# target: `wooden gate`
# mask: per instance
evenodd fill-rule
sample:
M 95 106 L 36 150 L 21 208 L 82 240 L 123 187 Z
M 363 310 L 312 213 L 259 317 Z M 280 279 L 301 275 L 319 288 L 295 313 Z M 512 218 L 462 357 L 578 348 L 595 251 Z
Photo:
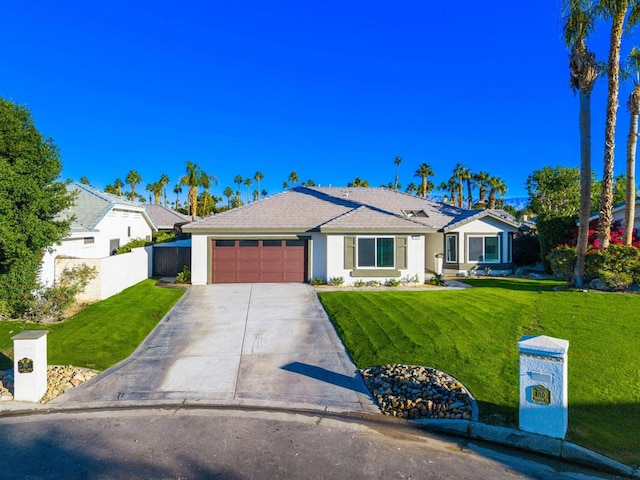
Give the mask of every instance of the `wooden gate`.
M 191 246 L 183 246 L 173 247 L 157 245 L 153 247 L 153 276 L 176 276 L 179 272 L 183 271 L 184 267 L 191 269 Z

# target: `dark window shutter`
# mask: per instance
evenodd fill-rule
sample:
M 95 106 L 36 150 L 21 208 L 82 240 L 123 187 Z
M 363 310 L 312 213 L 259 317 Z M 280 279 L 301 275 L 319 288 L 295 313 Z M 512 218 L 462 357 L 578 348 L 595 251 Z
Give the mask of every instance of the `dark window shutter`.
M 407 237 L 395 237 L 396 247 L 396 269 L 407 269 Z
M 355 266 L 355 245 L 356 237 L 344 237 L 344 269 L 353 269 Z

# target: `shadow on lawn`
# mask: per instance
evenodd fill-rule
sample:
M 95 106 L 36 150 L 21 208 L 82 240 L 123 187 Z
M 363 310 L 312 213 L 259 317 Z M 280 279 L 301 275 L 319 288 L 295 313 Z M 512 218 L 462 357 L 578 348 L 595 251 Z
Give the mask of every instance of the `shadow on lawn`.
M 0 354 L 0 370 L 6 370 L 11 369 L 14 367 L 13 360 L 7 356 L 1 353 Z
M 528 291 L 534 292 L 545 291 L 553 291 L 557 288 L 567 284 L 565 282 L 554 280 L 534 280 L 524 279 L 502 278 L 466 278 L 460 281 L 477 288 L 492 288 L 509 290 Z

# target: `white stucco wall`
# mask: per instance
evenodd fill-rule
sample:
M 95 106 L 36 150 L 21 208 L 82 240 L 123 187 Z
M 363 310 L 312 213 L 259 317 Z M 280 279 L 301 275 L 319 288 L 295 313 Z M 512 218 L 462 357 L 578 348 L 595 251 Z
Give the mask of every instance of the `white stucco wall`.
M 350 285 L 360 279 L 366 281 L 377 280 L 383 283 L 389 278 L 395 278 L 391 276 L 387 277 L 351 277 L 351 269 L 344 269 L 344 237 L 353 235 L 335 235 L 326 235 L 326 275 L 325 280 L 335 277 L 343 277 L 345 285 Z M 379 236 L 407 236 L 407 269 L 400 270 L 400 278 L 418 276 L 418 283 L 424 283 L 425 277 L 425 250 L 424 235 L 409 235 L 381 234 Z
M 326 280 L 327 278 L 327 235 L 319 234 L 312 234 L 309 253 L 311 261 L 311 267 L 310 278 L 320 278 Z
M 64 269 L 83 264 L 96 268 L 97 274 L 82 294 L 78 296 L 77 300 L 86 302 L 106 299 L 137 283 L 150 277 L 152 273 L 152 246 L 133 249 L 128 253 L 95 259 L 96 258 L 70 258 L 58 257 L 55 261 L 55 273 L 56 277 L 60 275 Z
M 444 233 L 429 233 L 425 235 L 425 268 L 427 271 L 437 273 L 436 254 L 441 254 L 444 260 Z
M 79 233 L 74 233 L 62 240 L 61 245 L 54 245 L 50 252 L 46 252 L 43 258 L 40 274 L 40 282 L 44 285 L 52 285 L 55 278 L 55 257 L 92 258 L 102 258 L 111 256 L 110 241 L 118 238 L 120 247 L 134 239 L 146 239 L 151 240 L 152 234 L 152 229 L 141 212 L 127 211 L 114 209 L 105 216 L 98 224 L 93 232 Z M 85 243 L 85 239 L 93 238 L 93 243 Z
M 209 259 L 208 250 L 210 241 L 207 235 L 198 235 L 193 233 L 191 237 L 191 281 L 192 285 L 206 285 L 208 281 L 208 269 Z

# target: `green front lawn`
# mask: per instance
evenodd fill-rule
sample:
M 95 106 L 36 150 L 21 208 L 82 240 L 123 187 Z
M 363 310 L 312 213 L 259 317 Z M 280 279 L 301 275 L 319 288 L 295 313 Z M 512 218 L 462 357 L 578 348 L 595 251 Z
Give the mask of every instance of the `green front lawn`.
M 522 335 L 546 335 L 568 340 L 570 344 L 568 355 L 569 377 L 569 440 L 629 464 L 640 465 L 640 295 L 553 291 L 561 282 L 509 279 L 471 279 L 465 281 L 474 287 L 461 291 L 437 291 L 323 292 L 319 296 L 358 368 L 391 363 L 417 364 L 437 368 L 454 376 L 468 387 L 479 402 L 481 421 L 517 427 L 519 392 L 519 364 L 517 343 Z
M 108 299 L 90 305 L 74 316 L 63 322 L 42 324 L 19 321 L 10 321 L 0 322 L 0 369 L 13 368 L 13 336 L 24 330 L 48 330 L 47 345 L 49 364 L 64 364 L 103 370 L 128 357 L 185 292 L 180 289 L 158 287 L 154 279 L 147 279 Z

